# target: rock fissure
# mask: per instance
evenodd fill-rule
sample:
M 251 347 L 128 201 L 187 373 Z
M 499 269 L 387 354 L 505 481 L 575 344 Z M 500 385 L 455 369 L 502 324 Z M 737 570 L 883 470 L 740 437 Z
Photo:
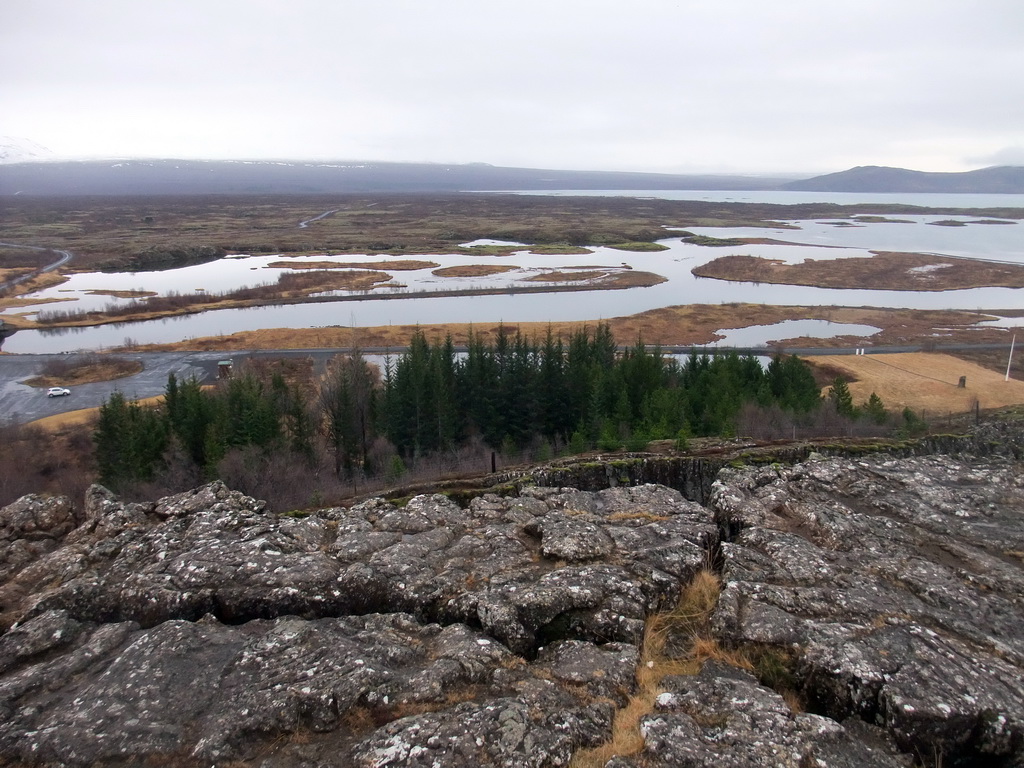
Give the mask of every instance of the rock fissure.
M 683 675 L 668 660 L 658 670 L 660 688 L 637 714 L 634 745 L 613 758 L 613 766 L 770 765 L 1018 765 L 1024 762 L 1024 573 L 1015 552 L 1024 552 L 1024 474 L 1019 463 L 1020 429 L 984 426 L 976 436 L 931 440 L 946 451 L 980 447 L 977 456 L 923 455 L 924 444 L 903 446 L 901 455 L 811 456 L 795 463 L 721 468 L 710 460 L 673 465 L 646 459 L 583 471 L 600 488 L 522 484 L 516 496 L 480 495 L 461 507 L 442 495 L 417 496 L 402 509 L 380 499 L 289 518 L 217 483 L 148 504 L 125 504 L 94 486 L 80 515 L 68 500 L 23 499 L 0 512 L 5 558 L 0 561 L 0 592 L 5 632 L 0 638 L 0 756 L 12 764 L 82 766 L 168 761 L 193 766 L 230 761 L 276 768 L 340 764 L 360 766 L 566 766 L 574 753 L 608 741 L 617 708 L 631 707 L 645 676 L 641 653 L 659 612 L 670 609 L 696 573 L 712 568 L 722 583 L 708 615 L 705 660 Z M 707 505 L 662 485 L 635 484 L 646 474 L 660 474 Z

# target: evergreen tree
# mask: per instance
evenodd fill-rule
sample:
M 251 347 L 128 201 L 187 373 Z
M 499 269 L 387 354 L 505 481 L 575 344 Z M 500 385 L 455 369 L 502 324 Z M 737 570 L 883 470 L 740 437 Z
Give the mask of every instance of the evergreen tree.
M 566 377 L 565 350 L 561 337 L 555 339 L 549 326 L 540 355 L 540 367 L 537 384 L 537 418 L 540 431 L 543 436 L 557 446 L 558 442 L 566 443 L 570 436 L 573 424 L 569 411 L 568 382 Z
M 819 405 L 821 400 L 819 388 L 808 365 L 797 357 L 791 356 L 775 356 L 768 367 L 767 374 L 772 393 L 776 401 L 783 409 L 799 413 L 805 413 L 813 410 Z
M 434 398 L 434 410 L 436 421 L 436 444 L 438 448 L 449 450 L 455 446 L 461 434 L 462 422 L 457 399 L 456 372 L 457 368 L 454 344 L 449 334 L 443 344 L 436 345 L 431 351 L 431 388 Z
M 206 466 L 206 434 L 213 417 L 213 411 L 210 397 L 204 393 L 197 379 L 193 377 L 179 383 L 171 373 L 165 393 L 165 406 L 170 430 L 177 438 L 182 448 L 196 466 L 202 468 Z
M 352 470 L 355 441 L 356 421 L 354 399 L 351 386 L 350 360 L 346 358 L 339 361 L 329 370 L 326 378 L 320 389 L 319 399 L 322 429 L 328 445 L 334 457 L 334 473 L 339 479 Z
M 888 413 L 881 398 L 873 391 L 868 400 L 862 409 L 863 413 L 874 423 L 880 425 L 885 424 L 888 419 Z
M 167 423 L 162 411 L 156 408 L 141 407 L 137 402 L 129 402 L 121 392 L 114 392 L 108 400 L 100 407 L 97 427 L 93 437 L 96 448 L 97 463 L 101 482 L 116 490 L 128 482 L 151 479 L 167 445 Z
M 856 418 L 857 413 L 853 401 L 852 396 L 845 381 L 841 377 L 836 377 L 831 387 L 829 394 L 829 399 L 833 404 L 838 414 L 851 418 Z

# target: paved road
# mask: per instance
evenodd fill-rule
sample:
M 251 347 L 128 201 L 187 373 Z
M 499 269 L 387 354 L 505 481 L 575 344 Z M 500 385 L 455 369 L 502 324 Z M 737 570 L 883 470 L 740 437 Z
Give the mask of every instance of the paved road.
M 75 360 L 76 355 L 0 355 L 0 423 L 24 423 L 48 416 L 75 410 L 100 406 L 116 390 L 134 400 L 164 393 L 169 373 L 174 373 L 179 379 L 194 376 L 201 381 L 212 380 L 216 375 L 217 362 L 225 357 L 224 352 L 183 353 L 185 352 L 164 353 L 126 354 L 118 357 L 142 360 L 143 371 L 131 377 L 70 387 L 72 395 L 55 398 L 46 397 L 46 390 L 25 385 L 20 382 L 39 374 L 47 363 L 57 359 Z
M 30 246 L 4 242 L 0 242 L 0 246 L 37 251 L 50 251 L 61 254 L 61 258 L 54 262 L 39 269 L 17 278 L 8 281 L 0 282 L 0 289 L 5 289 L 36 276 L 42 273 L 52 271 L 69 262 L 73 257 L 72 253 L 66 250 L 46 248 L 37 246 Z

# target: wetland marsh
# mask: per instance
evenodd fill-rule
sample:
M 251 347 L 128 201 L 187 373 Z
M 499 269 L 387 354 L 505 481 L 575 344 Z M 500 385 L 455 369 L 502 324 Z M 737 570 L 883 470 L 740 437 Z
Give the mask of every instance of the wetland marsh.
M 36 200 L 0 226 L 0 239 L 19 233 L 39 242 L 75 221 L 77 233 L 49 245 L 69 248 L 77 256 L 61 283 L 8 299 L 3 315 L 10 323 L 34 323 L 39 314 L 58 308 L 100 313 L 80 321 L 95 327 L 58 331 L 23 330 L 8 339 L 3 350 L 40 352 L 179 342 L 275 328 L 317 331 L 335 327 L 566 322 L 622 318 L 674 306 L 744 304 L 795 308 L 828 306 L 983 311 L 1008 310 L 1023 307 L 1020 285 L 1024 277 L 1024 209 L 924 209 L 892 204 L 838 210 L 833 204 L 783 205 L 593 197 L 454 195 L 440 198 L 359 198 L 345 202 L 288 198 L 275 207 L 267 201 L 214 201 L 206 209 L 150 200 L 145 205 L 106 202 L 96 210 L 64 202 L 44 212 Z M 89 266 L 108 263 L 142 247 L 173 247 L 168 237 L 231 251 L 247 237 L 262 233 L 280 246 L 158 272 L 99 272 Z M 223 295 L 243 288 L 287 282 L 293 289 L 231 304 Z M 161 312 L 147 295 L 196 295 L 190 307 Z M 771 274 L 785 268 L 833 277 L 833 288 L 825 277 L 805 279 L 808 284 Z M 108 239 L 118 243 L 105 252 L 92 214 L 111 223 Z M 138 322 L 94 325 L 124 318 L 104 312 L 131 307 Z M 765 312 L 764 324 L 813 317 Z M 834 283 L 834 276 L 858 265 L 844 286 Z M 700 332 L 669 343 L 705 343 Z M 726 246 L 710 247 L 699 243 L 725 240 Z M 892 251 L 909 251 L 893 264 Z

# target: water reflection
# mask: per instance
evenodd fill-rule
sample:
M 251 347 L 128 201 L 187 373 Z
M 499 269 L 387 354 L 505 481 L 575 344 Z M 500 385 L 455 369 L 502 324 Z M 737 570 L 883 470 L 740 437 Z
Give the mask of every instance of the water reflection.
M 878 332 L 882 329 L 873 326 L 861 324 L 834 323 L 825 320 L 802 319 L 782 321 L 774 324 L 753 326 L 743 328 L 723 329 L 716 332 L 724 337 L 717 343 L 730 346 L 764 346 L 784 339 L 805 337 L 816 338 L 832 338 L 845 335 L 867 337 Z
M 57 331 L 20 331 L 4 342 L 3 350 L 13 352 L 56 352 L 115 347 L 130 343 L 161 343 L 263 328 L 469 322 L 598 320 L 681 304 L 738 302 L 787 305 L 829 305 L 939 309 L 995 309 L 1021 306 L 1020 289 L 984 288 L 937 292 L 860 290 L 729 282 L 692 276 L 690 269 L 724 255 L 745 254 L 796 262 L 809 258 L 834 258 L 870 255 L 867 249 L 927 252 L 1024 263 L 1024 225 L 968 223 L 964 226 L 934 226 L 932 222 L 948 219 L 976 222 L 978 217 L 898 216 L 913 223 L 861 221 L 855 226 L 837 226 L 830 220 L 788 222 L 801 228 L 693 228 L 688 231 L 717 237 L 766 237 L 808 245 L 759 244 L 712 248 L 685 243 L 675 236 L 662 241 L 669 249 L 658 253 L 634 253 L 599 247 L 584 255 L 537 255 L 524 250 L 509 256 L 453 254 L 407 257 L 432 261 L 445 267 L 475 264 L 516 265 L 517 270 L 483 277 L 441 278 L 432 273 L 435 267 L 391 273 L 407 288 L 388 290 L 408 294 L 457 288 L 508 287 L 533 274 L 554 269 L 599 266 L 620 270 L 623 265 L 665 276 L 669 281 L 655 286 L 612 291 L 476 296 L 403 295 L 398 301 L 370 297 L 356 302 L 335 302 L 224 310 L 160 320 Z M 78 301 L 48 306 L 62 308 L 112 300 L 81 293 L 91 289 L 143 290 L 192 292 L 200 287 L 212 293 L 274 280 L 280 270 L 267 266 L 288 257 L 271 255 L 233 257 L 162 273 L 79 274 L 58 288 L 33 294 L 39 298 L 78 295 Z M 384 262 L 388 257 L 347 255 L 317 255 L 287 259 L 296 266 L 303 261 Z M 787 332 L 777 338 L 805 335 Z

